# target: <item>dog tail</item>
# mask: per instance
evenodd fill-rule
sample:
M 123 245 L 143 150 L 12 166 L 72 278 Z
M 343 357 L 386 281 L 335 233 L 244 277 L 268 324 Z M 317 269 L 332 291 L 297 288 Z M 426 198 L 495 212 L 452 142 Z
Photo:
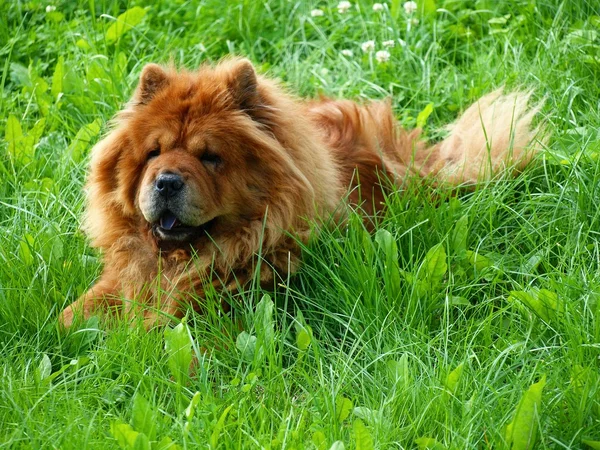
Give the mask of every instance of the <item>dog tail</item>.
M 531 160 L 545 142 L 543 125 L 532 127 L 532 121 L 541 108 L 543 102 L 530 106 L 531 91 L 525 92 L 513 92 L 505 94 L 500 89 L 486 95 L 473 104 L 452 124 L 448 126 L 449 134 L 444 140 L 431 147 L 422 146 L 414 155 L 414 166 L 421 174 L 452 185 L 467 185 L 490 179 L 501 173 L 512 173 L 523 169 Z

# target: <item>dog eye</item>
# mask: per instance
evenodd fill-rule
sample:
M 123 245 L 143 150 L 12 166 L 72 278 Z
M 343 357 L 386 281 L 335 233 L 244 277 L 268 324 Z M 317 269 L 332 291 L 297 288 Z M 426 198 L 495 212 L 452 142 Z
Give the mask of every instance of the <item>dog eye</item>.
M 151 159 L 159 156 L 161 152 L 160 148 L 157 148 L 151 151 L 147 154 L 147 159 L 149 160 Z
M 222 161 L 221 157 L 214 153 L 208 152 L 204 152 L 200 159 L 201 161 L 205 166 L 216 167 L 222 164 L 223 161 Z
M 147 156 L 147 160 L 149 160 L 159 156 L 161 152 L 160 149 L 161 148 L 156 148 L 148 153 Z

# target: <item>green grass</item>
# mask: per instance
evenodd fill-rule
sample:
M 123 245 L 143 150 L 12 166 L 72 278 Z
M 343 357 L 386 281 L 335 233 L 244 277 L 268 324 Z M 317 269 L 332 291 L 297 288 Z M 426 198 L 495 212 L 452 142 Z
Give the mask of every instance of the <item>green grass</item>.
M 56 11 L 46 12 L 47 4 L 34 1 L 0 3 L 0 448 L 134 448 L 115 436 L 140 432 L 135 449 L 167 437 L 182 448 L 319 448 L 380 448 L 528 448 L 516 438 L 507 444 L 507 428 L 537 435 L 536 448 L 599 448 L 600 434 L 600 143 L 600 6 L 593 0 L 437 1 L 438 13 L 426 13 L 410 26 L 401 2 L 388 1 L 384 12 L 374 12 L 367 1 L 339 15 L 335 2 L 247 1 L 153 1 L 135 27 L 113 36 L 115 18 L 139 3 L 110 0 L 55 2 Z M 424 132 L 436 140 L 442 126 L 455 118 L 461 108 L 498 86 L 533 88 L 537 99 L 546 98 L 542 114 L 552 138 L 533 166 L 513 180 L 499 180 L 473 192 L 456 195 L 426 188 L 389 197 L 389 212 L 371 235 L 354 216 L 346 228 L 326 231 L 305 249 L 303 270 L 267 299 L 257 287 L 232 298 L 237 313 L 234 319 L 211 307 L 206 315 L 190 315 L 187 328 L 147 333 L 117 322 L 111 328 L 92 319 L 80 331 L 64 336 L 57 328 L 57 312 L 87 289 L 101 270 L 99 259 L 78 228 L 83 206 L 82 188 L 88 152 L 130 93 L 145 62 L 164 62 L 192 68 L 232 53 L 249 56 L 262 71 L 279 78 L 295 93 L 310 96 L 322 94 L 360 99 L 391 97 L 398 119 L 409 129 L 429 102 L 435 105 Z M 359 45 L 368 40 L 396 40 L 389 63 L 380 64 Z M 193 353 L 200 359 L 193 377 L 180 373 Z M 197 391 L 195 413 L 189 421 L 184 412 Z M 206 304 L 217 305 L 218 294 L 211 294 Z M 311 9 L 322 8 L 322 17 L 311 17 Z M 354 56 L 342 56 L 342 49 L 353 50 Z

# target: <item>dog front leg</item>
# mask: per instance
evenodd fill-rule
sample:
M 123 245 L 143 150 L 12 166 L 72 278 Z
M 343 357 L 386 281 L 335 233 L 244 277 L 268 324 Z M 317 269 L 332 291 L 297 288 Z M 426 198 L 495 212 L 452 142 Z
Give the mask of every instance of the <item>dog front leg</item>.
M 123 303 L 119 295 L 119 282 L 109 273 L 105 272 L 92 288 L 62 311 L 58 319 L 60 325 L 65 329 L 69 329 L 75 321 L 82 321 L 86 320 L 92 316 L 98 314 L 102 315 L 121 307 Z
M 155 298 L 153 307 L 146 306 L 143 312 L 143 323 L 146 330 L 164 326 L 170 323 L 173 318 L 180 319 L 184 316 L 190 305 L 195 312 L 202 314 L 205 304 L 205 291 L 208 287 L 224 294 L 237 292 L 242 286 L 246 285 L 250 278 L 246 271 L 235 273 L 231 273 L 228 279 L 222 276 L 213 276 L 212 280 L 208 280 L 206 275 L 192 271 L 183 276 L 175 283 L 164 287 L 159 298 Z M 227 312 L 231 309 L 223 294 L 220 307 Z

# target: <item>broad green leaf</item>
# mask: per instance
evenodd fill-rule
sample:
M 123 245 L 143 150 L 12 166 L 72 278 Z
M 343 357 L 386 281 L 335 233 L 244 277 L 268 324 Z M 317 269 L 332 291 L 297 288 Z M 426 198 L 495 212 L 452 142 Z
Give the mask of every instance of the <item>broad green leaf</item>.
M 392 299 L 396 298 L 399 290 L 400 282 L 400 270 L 398 262 L 398 253 L 397 244 L 394 238 L 390 232 L 384 229 L 379 229 L 375 236 L 375 240 L 378 246 L 383 252 L 385 256 L 383 268 L 383 274 L 385 283 L 386 293 L 389 298 Z
M 64 65 L 64 57 L 60 56 L 57 63 L 53 74 L 52 81 L 51 93 L 55 100 L 58 99 L 59 95 L 63 92 Z
M 364 251 L 364 255 L 365 261 L 370 261 L 374 255 L 374 247 L 371 233 L 363 229 L 361 233 L 360 239 L 362 246 L 362 250 Z
M 379 412 L 369 408 L 365 407 L 354 407 L 352 412 L 360 419 L 369 424 L 373 425 L 378 422 L 380 417 Z
M 108 63 L 104 60 L 92 59 L 89 64 L 86 71 L 86 79 L 88 83 L 90 89 L 95 92 L 100 93 L 104 92 L 108 89 L 113 88 L 105 83 L 111 78 L 107 71 L 107 67 Z
M 134 430 L 129 424 L 118 422 L 113 422 L 110 426 L 110 432 L 112 436 L 116 439 L 120 447 L 125 450 L 133 449 L 136 441 L 140 433 Z
M 400 16 L 402 11 L 402 5 L 404 2 L 404 0 L 391 0 L 390 7 L 390 13 L 393 19 L 397 21 Z
M 220 435 L 225 423 L 225 421 L 230 410 L 232 409 L 233 405 L 229 405 L 224 411 L 221 415 L 217 422 L 213 431 L 210 438 L 210 445 L 212 449 L 217 448 L 219 441 Z
M 51 178 L 45 177 L 38 181 L 39 188 L 40 187 L 41 192 L 49 192 L 53 191 L 55 184 L 53 179 Z
M 140 432 L 134 443 L 133 450 L 151 450 L 152 448 L 150 442 L 148 438 L 145 434 Z
M 28 266 L 32 265 L 34 260 L 33 257 L 32 250 L 34 246 L 35 240 L 33 236 L 29 234 L 25 234 L 22 238 L 19 243 L 19 254 L 22 261 Z
M 488 24 L 493 25 L 504 25 L 507 23 L 511 16 L 511 14 L 507 14 L 507 15 L 492 18 L 488 20 Z
M 537 420 L 540 411 L 542 391 L 546 382 L 545 374 L 539 382 L 532 385 L 529 388 L 523 395 L 516 409 L 515 415 L 512 422 L 506 428 L 505 440 L 509 445 L 511 450 L 526 450 L 534 448 L 537 436 Z
M 478 253 L 468 250 L 467 249 L 466 255 L 468 260 L 473 266 L 477 271 L 481 271 L 489 267 L 493 267 L 493 261 L 490 259 Z
M 9 145 L 9 153 L 14 155 L 16 152 L 15 146 L 17 141 L 23 137 L 22 127 L 18 119 L 14 115 L 10 114 L 7 119 L 5 133 L 5 138 Z
M 52 100 L 52 98 L 47 92 L 49 87 L 45 79 L 34 74 L 32 76 L 33 92 L 35 96 L 38 107 L 43 116 L 47 116 L 49 112 L 49 108 Z
M 373 450 L 374 446 L 372 437 L 368 429 L 360 419 L 358 419 L 353 422 L 353 427 L 354 435 L 356 443 L 356 450 Z
M 193 342 L 191 338 L 189 330 L 186 324 L 182 322 L 172 329 L 165 329 L 164 335 L 165 341 L 165 349 L 167 353 L 169 367 L 173 376 L 178 384 L 183 384 L 183 382 L 189 378 L 190 365 L 193 357 L 192 350 L 192 346 Z
M 192 398 L 189 405 L 188 406 L 184 411 L 186 418 L 187 421 L 191 421 L 193 419 L 197 405 L 199 404 L 201 398 L 201 394 L 197 391 Z
M 155 444 L 152 445 L 152 450 L 182 450 L 182 447 L 172 441 L 172 439 L 168 437 L 165 437 Z
M 439 284 L 445 275 L 448 267 L 447 262 L 447 255 L 443 243 L 439 243 L 431 248 L 428 252 L 425 258 L 425 267 L 427 279 L 432 286 Z
M 119 52 L 114 60 L 113 64 L 114 70 L 118 76 L 126 77 L 128 73 L 127 68 L 127 62 L 128 64 L 127 55 L 123 52 Z
M 388 230 L 384 229 L 379 229 L 375 235 L 375 241 L 387 256 L 388 254 L 391 258 L 396 259 L 398 258 L 398 254 L 397 245 L 392 235 Z
M 321 431 L 317 431 L 313 433 L 311 440 L 315 447 L 319 450 L 326 450 L 326 439 L 325 434 Z
M 40 119 L 25 136 L 20 123 L 14 115 L 9 115 L 6 125 L 5 134 L 5 138 L 8 144 L 8 152 L 13 162 L 24 165 L 30 163 L 34 160 L 35 146 L 39 141 L 45 126 L 45 119 Z
M 115 43 L 120 37 L 140 23 L 146 14 L 146 10 L 141 7 L 137 6 L 129 9 L 120 15 L 119 15 L 117 19 L 107 30 L 105 36 L 107 43 Z
M 169 437 L 165 436 L 165 437 L 155 444 L 152 445 L 152 450 L 179 450 L 182 448 L 175 443 Z
M 77 370 L 90 362 L 90 358 L 86 357 L 81 357 L 70 361 L 70 363 L 64 365 L 58 370 L 52 373 L 43 380 L 46 384 L 49 384 L 60 375 L 68 370 L 72 369 Z
M 594 450 L 600 450 L 600 441 L 594 441 L 586 439 L 582 439 L 582 443 Z
M 463 363 L 461 363 L 453 370 L 446 376 L 445 384 L 449 391 L 454 394 L 458 386 L 463 369 Z
M 448 296 L 447 299 L 447 303 L 452 306 L 470 306 L 471 304 L 466 298 L 459 296 Z
M 154 441 L 156 437 L 156 426 L 158 419 L 158 413 L 153 408 L 151 404 L 141 394 L 136 394 L 134 398 L 132 412 L 132 419 L 131 423 L 134 429 L 143 433 L 147 436 L 149 440 Z
M 245 331 L 242 331 L 238 336 L 236 340 L 236 347 L 240 352 L 244 361 L 248 362 L 252 362 L 254 359 L 257 344 L 257 340 L 256 336 L 251 335 Z
M 310 345 L 312 340 L 312 332 L 310 326 L 305 326 L 299 330 L 297 334 L 296 341 L 297 346 L 300 351 L 306 351 Z
M 74 351 L 79 353 L 85 350 L 102 334 L 99 328 L 99 320 L 97 316 L 93 316 L 86 320 L 83 326 L 73 334 L 69 335 L 69 345 L 72 349 Z
M 12 62 L 10 65 L 10 75 L 12 80 L 16 85 L 26 87 L 31 87 L 32 85 L 28 68 L 18 63 Z
M 511 291 L 508 301 L 517 301 L 526 306 L 544 321 L 550 323 L 551 320 L 556 317 L 558 306 L 558 295 L 548 290 L 530 291 Z
M 89 43 L 84 39 L 79 39 L 76 43 L 75 45 L 82 50 L 86 51 L 91 49 L 91 47 Z
M 533 273 L 537 268 L 543 259 L 543 256 L 540 254 L 536 254 L 532 256 L 524 263 L 523 263 L 520 270 L 522 274 L 528 275 Z
M 40 251 L 45 261 L 49 262 L 54 260 L 58 260 L 62 259 L 64 252 L 64 246 L 60 234 L 56 232 L 48 232 L 44 234 L 42 241 L 42 245 Z
M 463 215 L 456 223 L 452 235 L 452 242 L 451 240 L 452 249 L 457 256 L 461 256 L 466 255 L 467 246 L 468 228 L 468 215 Z
M 555 317 L 559 312 L 559 302 L 558 295 L 554 292 L 544 289 L 540 289 L 537 293 L 537 299 L 543 304 L 545 309 L 548 313 L 550 317 Z
M 99 134 L 101 127 L 101 119 L 97 119 L 86 125 L 82 126 L 71 143 L 68 148 L 68 153 L 77 164 L 83 160 L 86 150 L 89 149 L 91 141 Z
M 351 400 L 343 396 L 338 396 L 336 399 L 336 405 L 335 403 L 336 411 L 336 417 L 339 423 L 342 423 L 349 415 L 352 410 L 353 404 Z
M 434 109 L 434 104 L 432 103 L 428 103 L 422 111 L 418 113 L 416 121 L 416 124 L 417 128 L 423 128 Z
M 439 443 L 436 439 L 427 437 L 422 437 L 414 440 L 417 445 L 419 450 L 446 450 L 446 448 L 443 444 Z
M 64 18 L 64 14 L 58 11 L 50 11 L 52 12 L 47 12 L 45 17 L 47 21 L 53 22 L 56 23 L 61 22 Z
M 35 123 L 33 127 L 29 130 L 28 135 L 31 139 L 32 150 L 33 146 L 38 144 L 43 134 L 45 127 L 46 121 L 43 117 Z
M 386 363 L 390 377 L 391 377 L 393 382 L 397 382 L 402 381 L 404 386 L 408 386 L 411 382 L 411 378 L 409 365 L 408 358 L 408 354 L 404 353 L 398 361 L 391 360 Z
M 52 371 L 52 365 L 50 359 L 47 354 L 44 353 L 40 362 L 38 366 L 39 380 L 43 380 L 47 378 L 51 375 Z
M 273 318 L 274 304 L 271 298 L 268 294 L 265 294 L 256 306 L 255 319 L 255 325 L 257 333 L 257 338 L 259 338 L 262 344 L 267 350 L 272 348 L 274 344 L 274 322 Z
M 418 10 L 419 15 L 422 16 L 427 16 L 435 14 L 437 8 L 435 0 L 417 0 Z
M 412 284 L 416 282 L 416 278 L 415 275 L 411 273 L 406 271 L 400 270 L 400 274 L 408 283 Z

